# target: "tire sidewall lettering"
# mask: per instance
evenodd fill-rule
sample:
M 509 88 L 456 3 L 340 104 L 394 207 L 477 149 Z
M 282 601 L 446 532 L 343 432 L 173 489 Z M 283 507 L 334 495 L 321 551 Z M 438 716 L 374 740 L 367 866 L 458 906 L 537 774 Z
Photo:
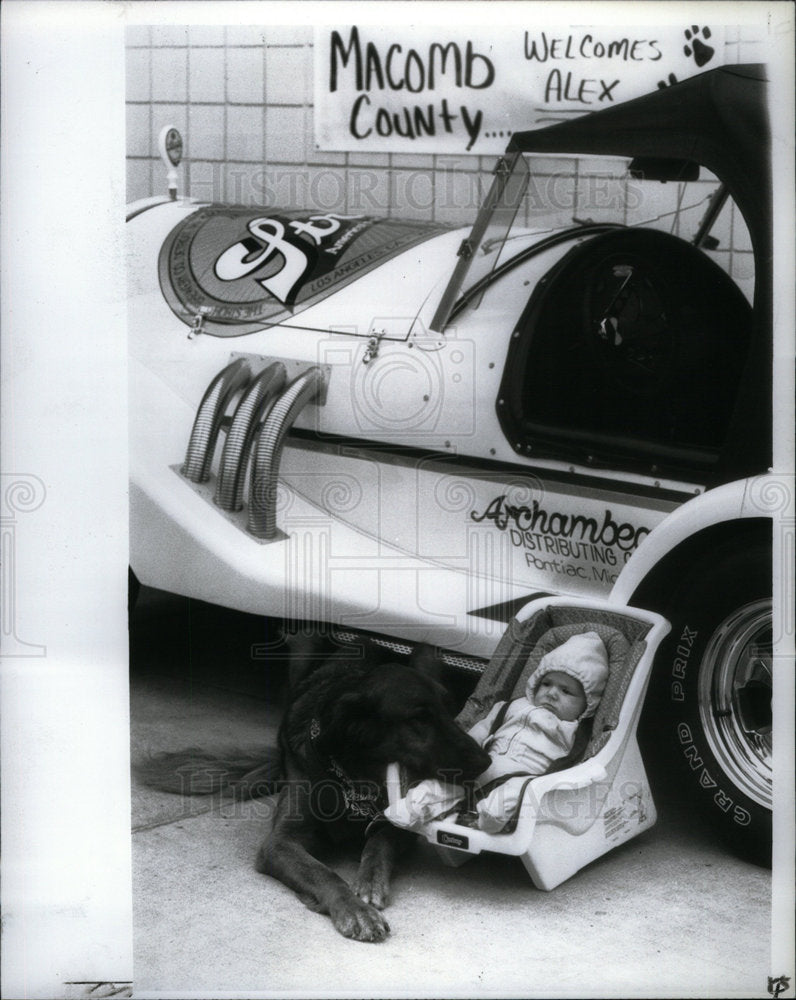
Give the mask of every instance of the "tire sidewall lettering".
M 669 695 L 672 702 L 684 702 L 686 698 L 685 681 L 695 643 L 699 635 L 699 630 L 692 628 L 689 624 L 685 624 L 682 629 L 671 665 L 670 673 L 671 679 Z
M 712 800 L 716 807 L 726 814 L 732 813 L 732 821 L 739 826 L 745 827 L 751 823 L 751 816 L 749 812 L 735 802 L 715 780 L 712 773 L 704 764 L 704 758 L 699 746 L 693 738 L 690 726 L 686 722 L 680 721 L 676 725 L 678 739 L 685 762 L 692 772 L 698 774 L 697 785 L 702 790 L 711 793 Z

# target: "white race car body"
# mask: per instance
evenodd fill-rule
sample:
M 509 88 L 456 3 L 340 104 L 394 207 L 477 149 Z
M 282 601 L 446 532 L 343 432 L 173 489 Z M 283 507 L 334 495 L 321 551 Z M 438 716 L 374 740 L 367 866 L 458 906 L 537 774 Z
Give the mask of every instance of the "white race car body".
M 641 540 L 699 486 L 614 470 L 601 474 L 565 461 L 519 459 L 500 427 L 495 407 L 510 337 L 534 285 L 585 236 L 577 234 L 517 267 L 487 290 L 478 308 L 467 313 L 444 337 L 428 329 L 465 230 L 434 235 L 281 324 L 238 336 L 193 335 L 164 299 L 155 254 L 135 254 L 130 297 L 131 363 L 133 566 L 140 581 L 214 603 L 281 618 L 332 621 L 488 657 L 502 630 L 500 605 L 515 605 L 538 593 L 606 596 Z M 228 512 L 214 506 L 212 485 L 193 483 L 180 474 L 195 417 L 206 388 L 218 372 L 239 355 L 254 361 L 280 359 L 292 373 L 319 364 L 327 374 L 323 404 L 309 404 L 295 420 L 295 429 L 281 454 L 277 538 L 263 542 L 246 531 L 246 511 Z M 205 206 L 170 201 L 142 212 L 131 220 L 132 239 L 158 249 L 174 228 Z M 382 332 L 375 357 L 365 362 L 374 330 Z M 539 236 L 519 234 L 520 249 Z

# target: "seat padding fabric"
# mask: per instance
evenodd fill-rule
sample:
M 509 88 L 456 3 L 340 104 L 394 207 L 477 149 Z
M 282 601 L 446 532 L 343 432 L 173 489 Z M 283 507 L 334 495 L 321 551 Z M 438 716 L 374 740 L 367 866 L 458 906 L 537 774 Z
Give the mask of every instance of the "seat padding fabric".
M 598 633 L 606 648 L 609 662 L 609 674 L 605 690 L 595 714 L 590 738 L 582 759 L 587 759 L 599 751 L 616 727 L 624 698 L 634 671 L 646 647 L 644 640 L 648 627 L 619 613 L 578 607 L 551 606 L 538 612 L 525 621 L 512 620 L 473 693 L 458 718 L 459 724 L 468 729 L 487 714 L 495 702 L 523 696 L 528 679 L 537 667 L 543 656 L 575 634 L 591 631 Z

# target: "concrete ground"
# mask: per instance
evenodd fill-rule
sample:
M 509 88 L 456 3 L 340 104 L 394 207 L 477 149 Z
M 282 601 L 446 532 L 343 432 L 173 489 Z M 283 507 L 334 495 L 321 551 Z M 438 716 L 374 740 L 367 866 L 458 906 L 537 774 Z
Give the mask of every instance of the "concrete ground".
M 444 868 L 425 843 L 405 861 L 394 883 L 393 904 L 387 912 L 392 934 L 383 944 L 365 944 L 342 939 L 326 917 L 308 911 L 284 886 L 255 872 L 252 861 L 269 824 L 269 801 L 214 808 L 200 798 L 182 799 L 133 785 L 135 997 L 281 996 L 408 997 L 629 997 L 750 997 L 766 995 L 770 932 L 770 873 L 733 858 L 673 802 L 658 799 L 659 821 L 655 828 L 602 858 L 550 893 L 535 889 L 518 859 L 483 854 L 459 869 Z M 272 623 L 207 607 L 143 589 L 131 629 L 131 721 L 133 761 L 149 750 L 259 746 L 272 741 L 278 721 L 282 667 L 264 664 L 259 647 L 276 633 Z M 357 858 L 340 854 L 328 860 L 344 878 L 353 878 Z

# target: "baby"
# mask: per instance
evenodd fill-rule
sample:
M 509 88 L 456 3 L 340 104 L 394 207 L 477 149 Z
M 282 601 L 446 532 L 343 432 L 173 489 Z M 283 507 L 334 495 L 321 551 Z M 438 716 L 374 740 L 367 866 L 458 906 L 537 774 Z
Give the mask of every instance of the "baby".
M 472 727 L 469 734 L 490 753 L 492 764 L 475 780 L 477 817 L 474 826 L 491 833 L 501 832 L 513 816 L 528 778 L 546 773 L 554 763 L 570 753 L 580 721 L 594 715 L 608 677 L 608 659 L 604 645 L 597 634 L 592 631 L 573 636 L 544 656 L 528 680 L 524 696 L 509 702 L 497 702 L 487 716 Z M 434 780 L 427 780 L 410 789 L 405 800 L 409 826 L 419 826 L 452 810 L 464 797 L 464 788 Z

